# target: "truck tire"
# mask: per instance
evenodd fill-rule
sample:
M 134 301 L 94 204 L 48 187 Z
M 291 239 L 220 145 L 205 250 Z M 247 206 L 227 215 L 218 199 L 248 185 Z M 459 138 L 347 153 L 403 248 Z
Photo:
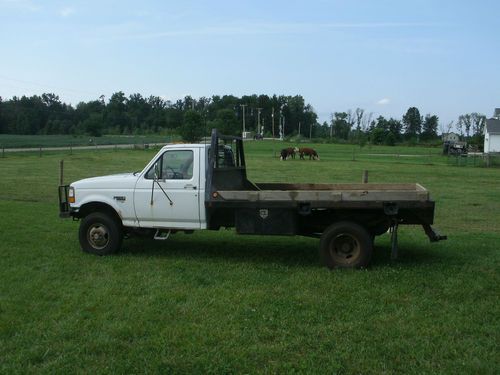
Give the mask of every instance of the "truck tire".
M 369 264 L 373 250 L 373 242 L 371 234 L 363 227 L 355 223 L 346 221 L 342 221 L 334 224 L 327 228 L 323 233 L 320 240 L 320 251 L 323 262 L 329 269 L 338 268 L 361 268 L 365 267 Z
M 108 214 L 103 212 L 94 212 L 83 218 L 80 225 L 79 234 L 79 241 L 83 251 L 97 255 L 107 255 L 117 252 L 121 246 L 123 238 L 123 230 L 121 224 L 115 218 Z

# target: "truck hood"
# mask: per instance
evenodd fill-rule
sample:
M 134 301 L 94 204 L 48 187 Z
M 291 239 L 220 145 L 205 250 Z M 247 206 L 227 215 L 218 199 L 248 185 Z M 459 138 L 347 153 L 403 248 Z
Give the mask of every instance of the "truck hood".
M 103 176 L 88 178 L 77 181 L 70 184 L 76 189 L 133 189 L 137 180 L 138 176 L 137 174 L 135 177 L 133 173 L 125 173 L 123 174 L 119 174 Z

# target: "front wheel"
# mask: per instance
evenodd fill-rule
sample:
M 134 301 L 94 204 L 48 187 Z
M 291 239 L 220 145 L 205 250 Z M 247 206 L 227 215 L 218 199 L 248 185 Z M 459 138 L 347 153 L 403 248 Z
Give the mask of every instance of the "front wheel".
M 123 238 L 123 230 L 121 224 L 111 216 L 102 212 L 94 212 L 82 219 L 79 231 L 79 241 L 83 251 L 97 255 L 106 255 L 114 253 L 120 249 Z
M 365 267 L 369 264 L 373 250 L 373 244 L 371 234 L 364 228 L 356 223 L 344 221 L 336 223 L 327 228 L 322 235 L 320 241 L 320 251 L 323 261 L 327 267 L 331 269 L 336 268 L 361 268 Z

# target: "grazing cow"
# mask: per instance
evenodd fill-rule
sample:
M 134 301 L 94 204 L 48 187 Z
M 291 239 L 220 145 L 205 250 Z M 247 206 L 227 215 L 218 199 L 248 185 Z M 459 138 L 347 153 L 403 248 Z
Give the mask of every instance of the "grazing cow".
M 280 160 L 286 160 L 290 157 L 295 158 L 296 149 L 290 147 L 288 148 L 282 149 L 280 153 Z
M 309 156 L 309 160 L 313 159 L 314 160 L 319 160 L 319 156 L 315 150 L 311 148 L 300 148 L 299 151 L 300 159 L 304 159 L 304 155 Z

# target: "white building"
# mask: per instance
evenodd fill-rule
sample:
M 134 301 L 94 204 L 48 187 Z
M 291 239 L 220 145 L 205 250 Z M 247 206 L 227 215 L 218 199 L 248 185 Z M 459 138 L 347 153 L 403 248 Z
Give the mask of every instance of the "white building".
M 486 120 L 486 123 L 484 133 L 485 134 L 484 141 L 484 153 L 500 153 L 500 108 L 496 108 L 494 114 L 493 118 Z

